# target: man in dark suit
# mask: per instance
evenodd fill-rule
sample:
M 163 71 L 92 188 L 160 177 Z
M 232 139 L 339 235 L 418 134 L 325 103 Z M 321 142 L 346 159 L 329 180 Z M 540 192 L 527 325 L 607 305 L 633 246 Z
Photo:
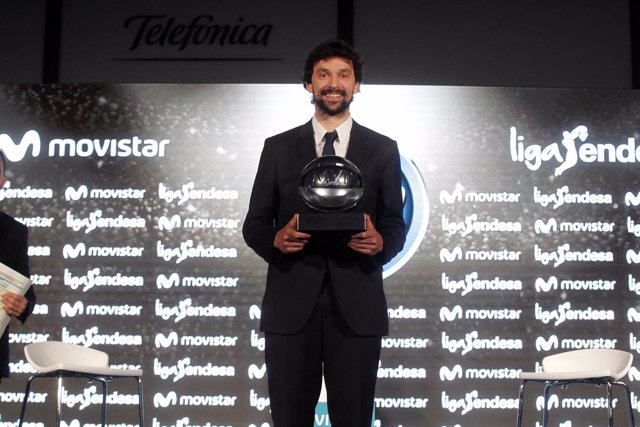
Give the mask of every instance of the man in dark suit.
M 265 354 L 272 416 L 275 427 L 311 427 L 324 375 L 330 417 L 333 427 L 370 427 L 382 336 L 388 333 L 387 309 L 382 280 L 382 266 L 401 250 L 405 239 L 402 205 L 400 160 L 396 142 L 354 122 L 349 114 L 349 106 L 362 81 L 362 63 L 358 53 L 341 41 L 328 41 L 311 50 L 305 63 L 304 86 L 311 94 L 315 109 L 314 117 L 307 123 L 266 140 L 260 160 L 243 229 L 243 235 L 248 245 L 268 263 L 267 283 L 262 305 L 261 329 L 265 334 Z M 313 212 L 303 202 L 297 190 L 301 171 L 310 161 L 323 154 L 325 147 L 357 164 L 365 185 L 364 195 L 352 212 L 366 214 L 366 230 L 349 236 L 323 232 L 304 233 L 296 230 L 297 214 Z M 333 147 L 325 143 L 325 133 L 336 130 L 338 135 Z
M 30 276 L 28 260 L 28 236 L 26 227 L 5 213 L 0 211 L 0 262 L 27 277 Z M 4 293 L 0 301 L 2 309 L 11 316 L 17 318 L 23 323 L 31 313 L 35 305 L 36 298 L 34 290 L 31 286 L 24 296 L 9 292 Z M 4 377 L 9 377 L 9 326 L 0 337 L 0 380 Z M 6 171 L 6 157 L 0 149 L 0 188 L 4 187 L 7 180 Z

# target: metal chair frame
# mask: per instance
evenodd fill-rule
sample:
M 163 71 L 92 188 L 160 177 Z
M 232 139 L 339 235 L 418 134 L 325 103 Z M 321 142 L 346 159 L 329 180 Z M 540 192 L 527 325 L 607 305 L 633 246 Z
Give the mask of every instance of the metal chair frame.
M 36 378 L 57 378 L 58 388 L 57 393 L 56 416 L 56 426 L 60 426 L 61 417 L 62 378 L 86 378 L 88 382 L 95 381 L 102 383 L 103 397 L 101 407 L 101 423 L 103 427 L 106 426 L 106 413 L 108 389 L 108 384 L 112 379 L 131 378 L 136 380 L 139 400 L 138 410 L 140 427 L 144 426 L 143 396 L 142 379 L 140 376 L 122 375 L 96 375 L 82 372 L 65 370 L 58 370 L 53 372 L 43 373 L 37 373 L 33 375 L 28 379 L 22 404 L 18 427 L 22 427 L 32 383 Z
M 615 381 L 610 377 L 599 377 L 597 378 L 590 378 L 571 380 L 543 380 L 525 379 L 521 380 L 519 392 L 519 402 L 516 426 L 521 427 L 523 410 L 524 394 L 525 384 L 530 381 L 535 382 L 544 383 L 544 390 L 543 394 L 544 398 L 543 409 L 543 427 L 548 427 L 548 401 L 550 390 L 554 387 L 560 387 L 564 389 L 571 384 L 592 384 L 598 386 L 607 386 L 608 416 L 608 427 L 613 427 L 613 407 L 612 403 L 613 387 L 615 385 L 622 387 L 625 391 L 630 427 L 636 427 L 631 400 L 630 390 L 624 382 Z
M 106 417 L 108 389 L 108 383 L 114 379 L 130 378 L 136 380 L 138 396 L 138 411 L 140 427 L 144 427 L 144 407 L 142 381 L 143 370 L 139 369 L 121 369 L 109 367 L 109 356 L 106 352 L 74 344 L 57 341 L 48 341 L 29 344 L 24 347 L 25 358 L 37 372 L 28 379 L 23 399 L 18 426 L 22 427 L 33 381 L 40 378 L 57 378 L 57 388 L 56 426 L 60 426 L 62 407 L 62 378 L 83 378 L 90 382 L 96 381 L 102 383 L 101 424 L 106 427 Z

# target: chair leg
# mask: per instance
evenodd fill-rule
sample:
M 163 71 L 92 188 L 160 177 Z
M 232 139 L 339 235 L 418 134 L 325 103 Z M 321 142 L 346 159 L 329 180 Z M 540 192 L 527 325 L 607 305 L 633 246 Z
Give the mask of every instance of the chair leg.
M 30 395 L 30 391 L 32 380 L 37 376 L 32 376 L 28 379 L 23 399 L 20 415 L 18 425 L 18 427 L 22 427 L 23 422 L 27 404 Z
M 522 380 L 520 384 L 519 393 L 519 403 L 517 415 L 516 427 L 521 427 L 522 421 L 523 411 L 524 395 L 524 391 L 527 380 Z
M 635 420 L 633 408 L 631 400 L 631 396 L 629 387 L 624 383 L 622 382 L 615 382 L 612 384 L 621 386 L 624 389 L 627 403 L 628 414 L 629 418 L 630 426 L 632 427 L 636 427 L 635 422 Z
M 552 386 L 552 384 L 546 381 L 543 394 L 544 399 L 543 404 L 543 427 L 547 427 L 548 425 L 548 405 L 549 393 L 550 389 Z
M 526 379 L 521 381 L 519 391 L 519 404 L 518 408 L 517 415 L 516 427 L 521 427 L 522 421 L 523 411 L 524 393 L 525 385 L 527 381 Z
M 608 412 L 608 427 L 613 427 L 613 416 L 612 395 L 612 382 L 608 379 L 606 383 L 607 385 L 607 396 L 608 408 L 607 406 Z
M 59 427 L 61 422 L 61 410 L 62 402 L 61 404 L 62 396 L 62 375 L 58 374 L 56 378 L 57 378 L 57 389 L 58 387 L 57 395 L 56 416 L 56 426 Z
M 142 379 L 141 377 L 136 377 L 138 385 L 138 391 L 139 403 L 138 407 L 139 417 L 139 423 L 140 421 L 139 427 L 144 427 L 144 407 L 143 394 Z
M 103 396 L 101 408 L 101 423 L 102 427 L 106 427 L 106 413 L 107 407 L 106 409 L 108 389 L 107 380 L 108 379 L 100 378 L 94 378 L 97 380 L 101 382 L 103 387 Z

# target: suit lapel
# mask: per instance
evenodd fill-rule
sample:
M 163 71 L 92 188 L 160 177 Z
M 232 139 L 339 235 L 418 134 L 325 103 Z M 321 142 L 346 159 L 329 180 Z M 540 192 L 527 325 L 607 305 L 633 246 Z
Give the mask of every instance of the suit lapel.
M 354 121 L 351 132 L 346 158 L 351 161 L 357 165 L 362 165 L 365 159 L 367 154 L 368 146 L 366 142 L 367 136 L 362 127 Z
M 0 261 L 6 264 L 9 262 L 9 255 L 12 253 L 11 248 L 15 246 L 15 242 L 10 242 L 8 241 L 10 222 L 10 217 L 3 212 L 0 212 Z
M 315 149 L 315 141 L 313 133 L 313 128 L 311 120 L 305 124 L 301 126 L 297 143 L 297 148 L 299 156 L 302 162 L 303 166 L 307 164 L 317 157 Z

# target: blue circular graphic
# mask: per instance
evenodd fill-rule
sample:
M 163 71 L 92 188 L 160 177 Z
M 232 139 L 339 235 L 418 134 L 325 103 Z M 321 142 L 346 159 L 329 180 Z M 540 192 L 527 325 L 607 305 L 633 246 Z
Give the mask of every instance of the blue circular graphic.
M 403 209 L 403 216 L 405 224 L 406 241 L 402 250 L 390 261 L 383 268 L 383 278 L 388 277 L 399 270 L 406 264 L 416 251 L 425 235 L 429 219 L 429 206 L 427 192 L 425 183 L 415 163 L 400 155 L 402 175 Z

